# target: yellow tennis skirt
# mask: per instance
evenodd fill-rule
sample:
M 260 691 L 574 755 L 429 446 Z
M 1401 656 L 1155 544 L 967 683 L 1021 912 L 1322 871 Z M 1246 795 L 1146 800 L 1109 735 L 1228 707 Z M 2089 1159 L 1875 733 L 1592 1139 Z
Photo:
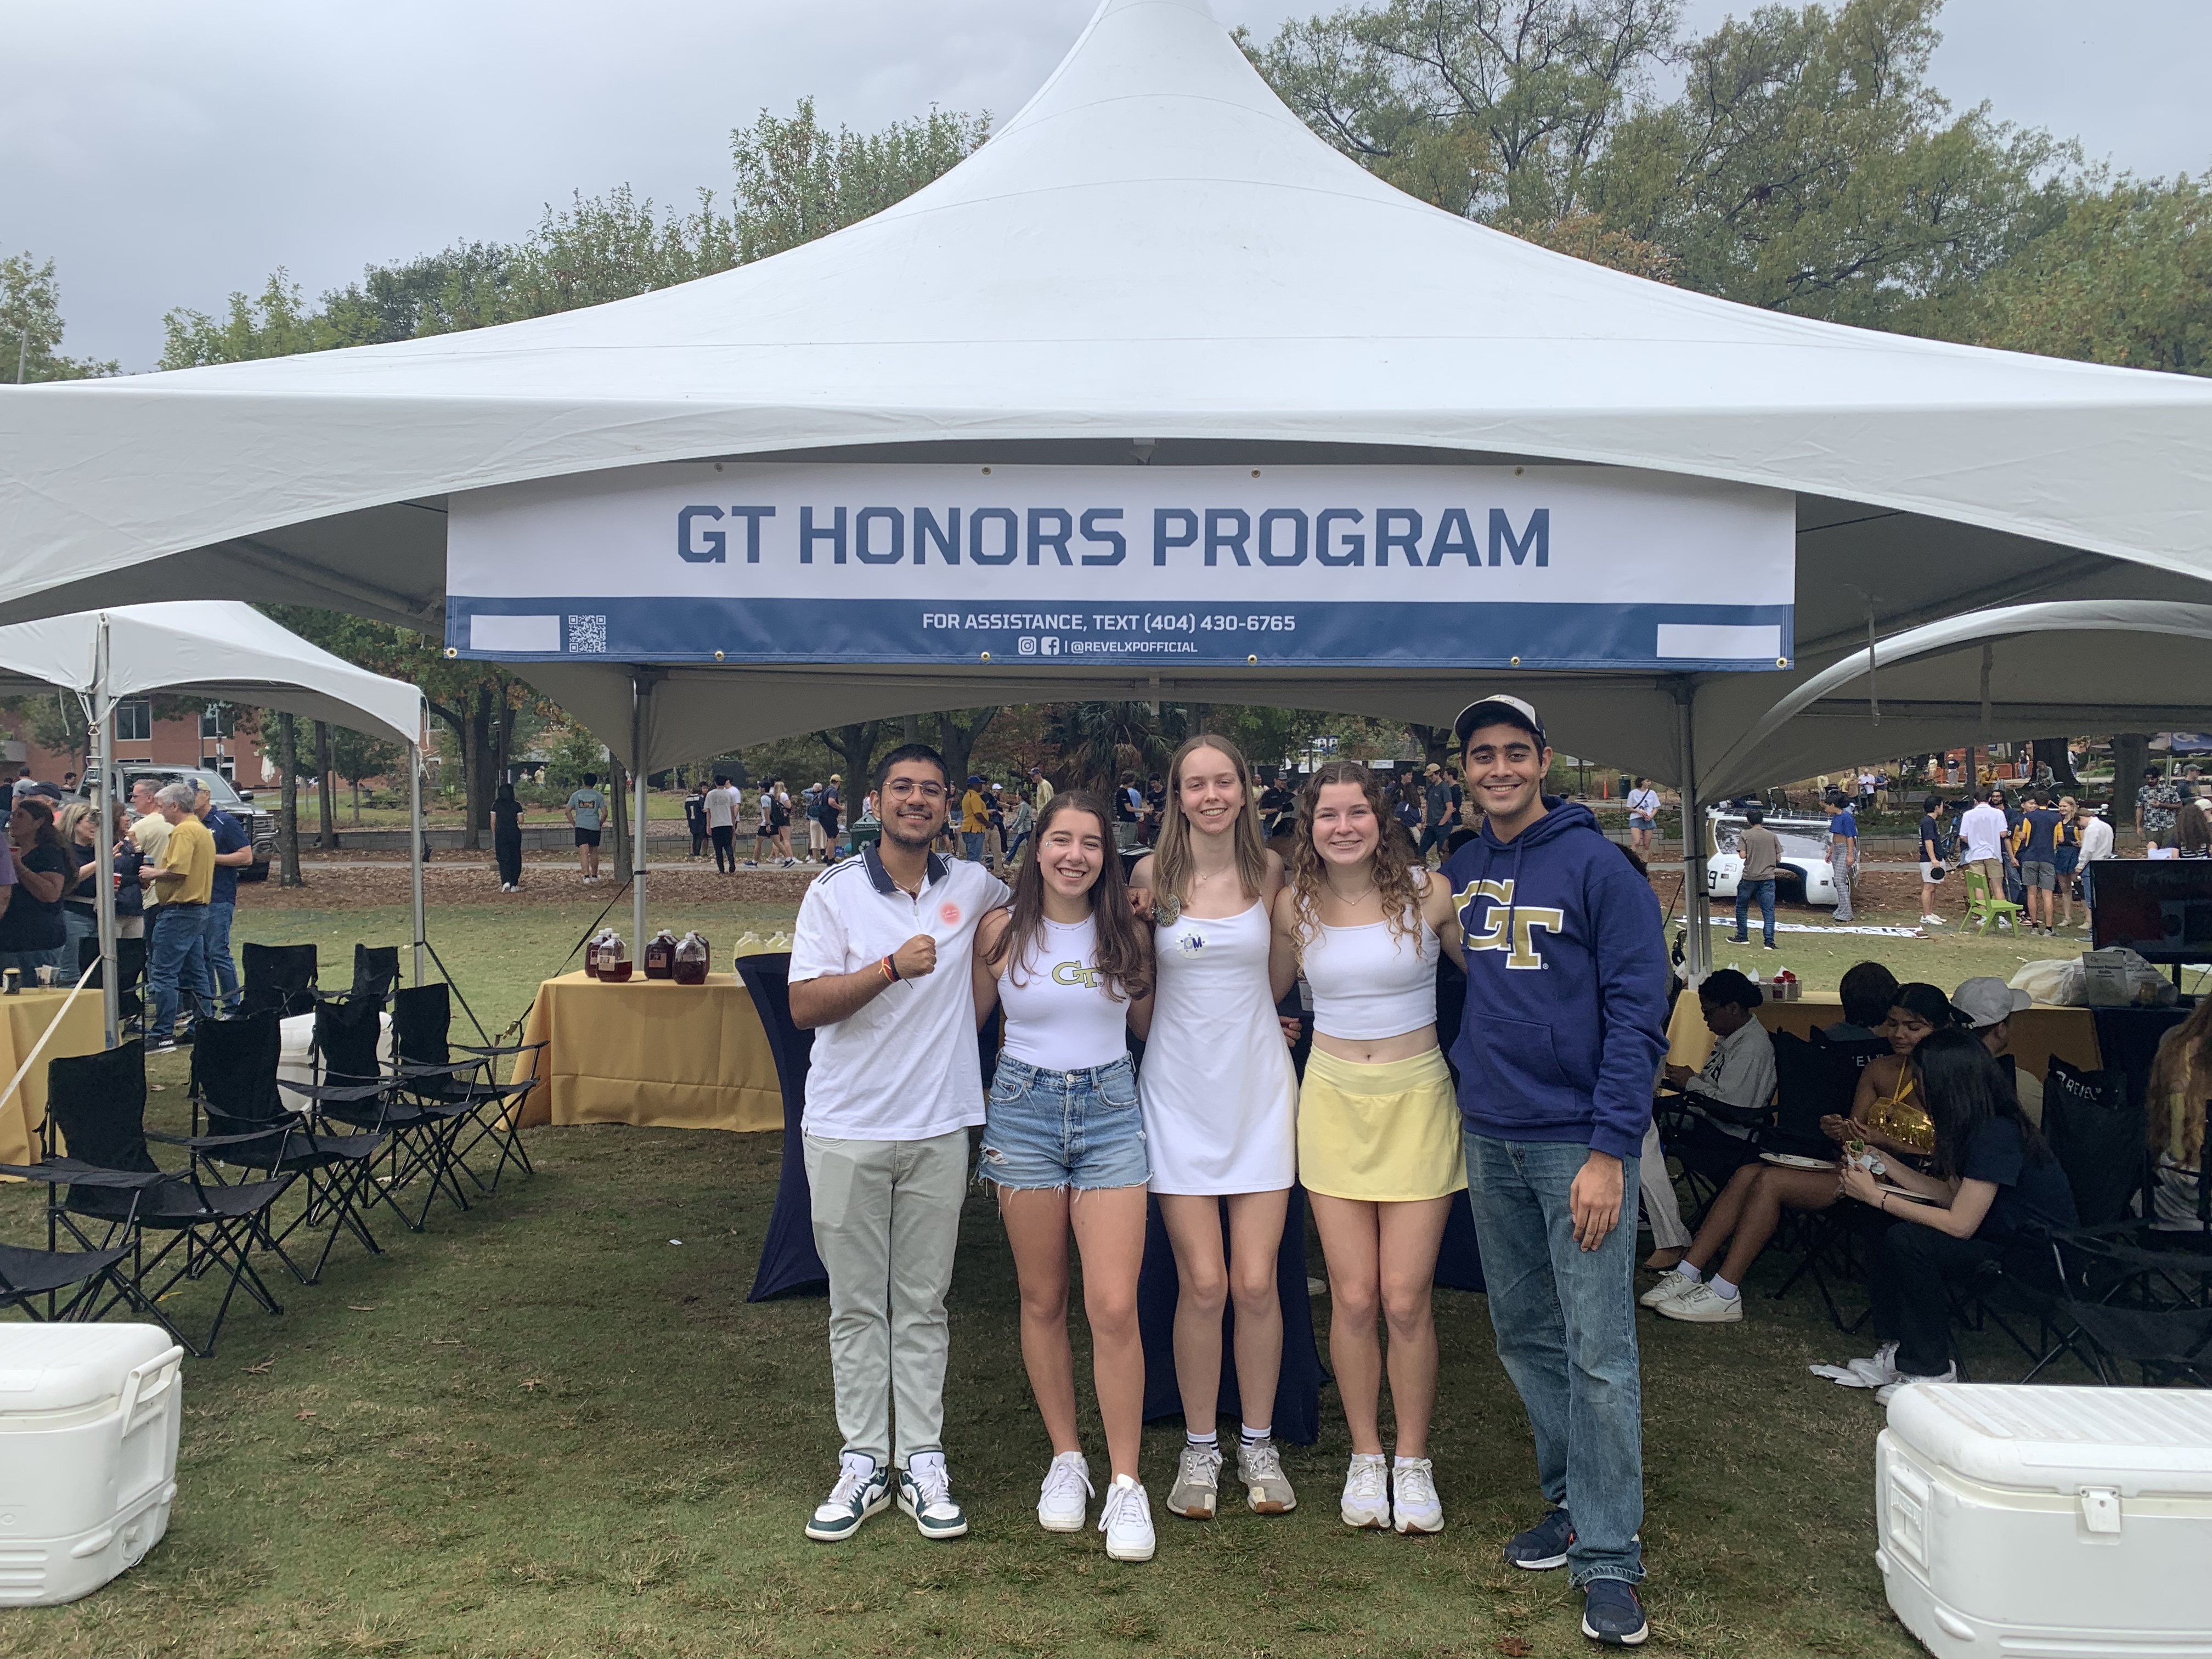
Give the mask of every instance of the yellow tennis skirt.
M 1349 1200 L 1390 1202 L 1424 1200 L 1446 1196 L 1467 1187 L 1462 1121 L 1449 1073 L 1439 1049 L 1396 1062 L 1360 1063 L 1330 1055 L 1316 1048 L 1309 1054 L 1299 1098 L 1297 1140 L 1299 1178 L 1308 1191 Z

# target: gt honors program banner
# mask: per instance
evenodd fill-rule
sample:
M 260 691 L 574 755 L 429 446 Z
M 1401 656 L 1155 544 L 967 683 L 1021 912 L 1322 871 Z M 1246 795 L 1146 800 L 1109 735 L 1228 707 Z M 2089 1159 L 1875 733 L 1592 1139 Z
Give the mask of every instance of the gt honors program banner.
M 689 462 L 454 494 L 448 526 L 447 645 L 459 655 L 508 661 L 594 658 L 665 662 L 1222 665 L 1773 669 L 1793 656 L 1795 500 L 1789 493 L 1645 472 L 1579 466 L 1125 467 Z

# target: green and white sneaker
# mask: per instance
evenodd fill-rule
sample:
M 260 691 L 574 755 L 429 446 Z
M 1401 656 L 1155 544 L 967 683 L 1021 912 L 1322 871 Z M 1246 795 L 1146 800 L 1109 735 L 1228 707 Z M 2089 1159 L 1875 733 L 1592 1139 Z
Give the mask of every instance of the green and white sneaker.
M 815 1509 L 805 1529 L 806 1537 L 819 1541 L 840 1541 L 855 1533 L 865 1520 L 886 1507 L 890 1501 L 889 1476 L 871 1457 L 848 1450 L 842 1455 L 840 1475 L 829 1497 Z
M 915 1519 L 918 1530 L 926 1540 L 949 1540 L 966 1535 L 969 1526 L 963 1510 L 951 1495 L 948 1471 L 942 1450 L 914 1453 L 907 1468 L 897 1472 L 896 1498 L 899 1508 Z

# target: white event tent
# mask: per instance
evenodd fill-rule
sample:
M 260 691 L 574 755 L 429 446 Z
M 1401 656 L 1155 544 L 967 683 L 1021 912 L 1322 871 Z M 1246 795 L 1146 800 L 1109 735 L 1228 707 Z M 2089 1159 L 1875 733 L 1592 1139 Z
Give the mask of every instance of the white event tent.
M 328 605 L 431 630 L 444 626 L 447 501 L 459 491 L 672 462 L 726 459 L 1151 465 L 1569 463 L 1729 481 L 1791 491 L 1797 503 L 1794 658 L 1772 672 L 1561 672 L 1522 677 L 1559 745 L 1672 780 L 1695 812 L 1703 757 L 1728 752 L 1796 684 L 1883 635 L 2002 602 L 2204 599 L 2212 574 L 2212 384 L 1834 326 L 1728 303 L 1563 257 L 1412 200 L 1320 143 L 1275 97 L 1200 0 L 1104 0 L 1078 42 L 1033 100 L 962 166 L 871 220 L 768 260 L 635 299 L 495 328 L 356 349 L 106 381 L 0 390 L 0 622 L 85 606 L 128 568 L 135 592 L 237 595 Z M 959 669 L 665 665 L 586 657 L 520 668 L 638 769 L 847 720 L 1026 699 L 1123 696 L 1264 702 L 1435 721 L 1505 671 L 1127 668 L 1009 661 Z M 2041 696 L 1922 726 L 1922 742 L 1968 741 L 1984 719 L 2014 730 Z M 1726 550 L 1713 556 L 1710 591 L 1727 592 Z M 1800 745 L 1816 765 L 1856 757 Z
M 23 696 L 54 689 L 82 700 L 94 742 L 91 769 L 103 832 L 100 836 L 100 938 L 108 1042 L 116 1039 L 117 991 L 110 844 L 105 831 L 113 817 L 113 707 L 120 700 L 157 693 L 253 705 L 389 738 L 406 746 L 410 785 L 414 979 L 422 982 L 424 930 L 420 785 L 422 697 L 416 686 L 372 674 L 303 640 L 246 604 L 234 601 L 179 601 L 114 607 L 0 627 L 0 696 Z

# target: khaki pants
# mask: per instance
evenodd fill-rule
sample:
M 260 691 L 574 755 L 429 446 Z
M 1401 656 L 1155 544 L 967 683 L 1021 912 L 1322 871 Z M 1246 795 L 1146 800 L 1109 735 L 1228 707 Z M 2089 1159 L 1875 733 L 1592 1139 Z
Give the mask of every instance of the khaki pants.
M 951 1280 L 968 1171 L 968 1133 L 959 1129 L 916 1142 L 803 1138 L 815 1243 L 830 1279 L 830 1336 L 837 1419 L 846 1449 L 904 1468 L 914 1453 L 942 1449 L 944 1382 L 949 1351 L 949 1320 L 944 1299 Z M 891 1454 L 895 1403 L 897 1456 Z

